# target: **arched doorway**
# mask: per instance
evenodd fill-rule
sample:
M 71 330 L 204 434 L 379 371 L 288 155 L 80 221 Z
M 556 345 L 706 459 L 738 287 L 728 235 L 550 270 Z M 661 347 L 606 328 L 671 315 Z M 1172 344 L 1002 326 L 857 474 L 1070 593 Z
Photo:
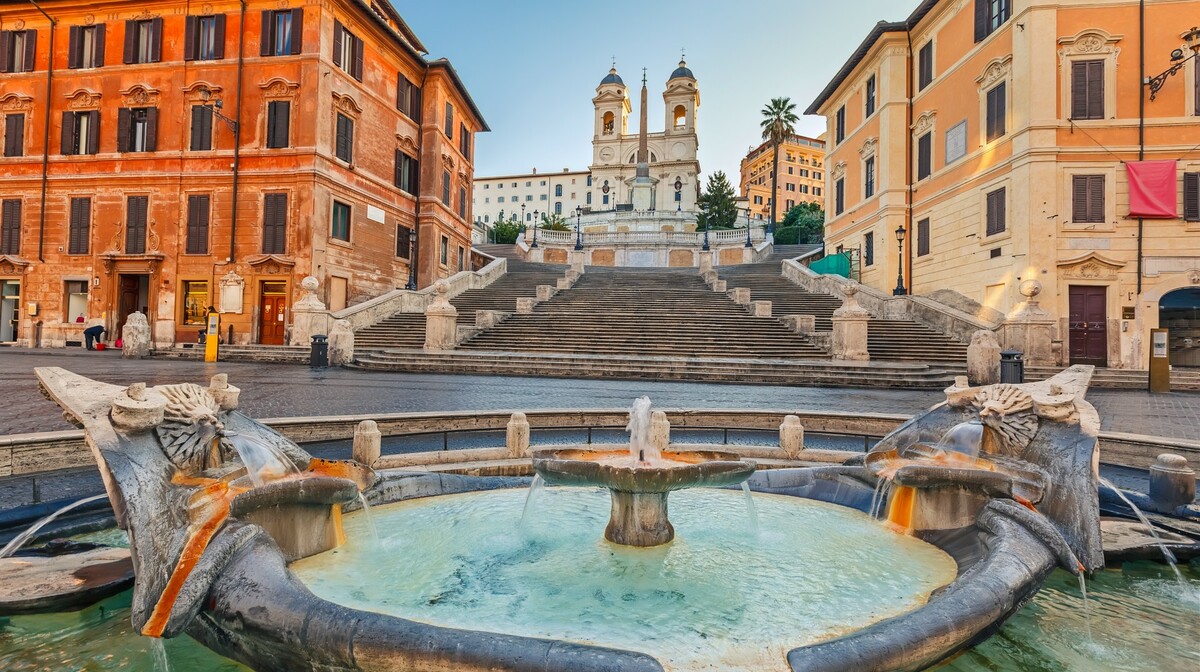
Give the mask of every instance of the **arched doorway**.
M 1200 367 L 1200 287 L 1185 287 L 1165 294 L 1159 302 L 1159 326 L 1169 330 L 1169 359 L 1172 366 Z

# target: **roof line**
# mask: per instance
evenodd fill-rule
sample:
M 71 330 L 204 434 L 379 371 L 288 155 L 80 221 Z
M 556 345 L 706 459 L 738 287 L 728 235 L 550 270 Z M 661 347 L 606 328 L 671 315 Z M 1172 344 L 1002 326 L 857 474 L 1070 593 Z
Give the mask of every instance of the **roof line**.
M 444 57 L 428 62 L 428 67 L 445 69 L 448 73 L 452 81 L 456 86 L 470 109 L 478 120 L 481 126 L 480 132 L 490 132 L 491 130 L 483 116 L 454 67 L 448 59 Z

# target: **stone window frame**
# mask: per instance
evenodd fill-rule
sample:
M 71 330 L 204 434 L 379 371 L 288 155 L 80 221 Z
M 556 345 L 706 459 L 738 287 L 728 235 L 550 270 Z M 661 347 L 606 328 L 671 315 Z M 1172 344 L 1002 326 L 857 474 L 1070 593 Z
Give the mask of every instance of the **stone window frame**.
M 3 141 L 7 143 L 8 139 L 4 130 L 7 116 L 12 115 L 25 115 L 25 120 L 22 125 L 24 136 L 21 143 L 22 153 L 11 157 L 6 157 L 0 151 L 0 161 L 6 158 L 19 159 L 25 159 L 29 143 L 32 124 L 30 122 L 33 111 L 34 99 L 30 96 L 15 92 L 9 92 L 0 97 L 0 135 L 4 136 Z
M 339 194 L 334 194 L 330 196 L 329 213 L 329 226 L 326 237 L 330 245 L 346 248 L 353 248 L 353 228 L 355 206 L 347 199 L 339 198 Z M 334 214 L 339 204 L 347 208 L 346 231 L 346 238 L 342 239 L 335 236 L 334 231 L 335 218 Z
M 1059 224 L 1062 231 L 1080 231 L 1115 232 L 1118 218 L 1117 209 L 1117 196 L 1118 164 L 1108 161 L 1060 163 L 1058 169 L 1060 184 Z M 1073 223 L 1073 178 L 1078 175 L 1103 175 L 1105 179 L 1104 199 L 1104 222 Z
M 1178 201 L 1177 205 L 1178 209 L 1179 219 L 1185 227 L 1185 231 L 1189 233 L 1196 232 L 1200 232 L 1200 221 L 1187 221 L 1185 214 L 1185 197 L 1183 181 L 1186 173 L 1200 173 L 1200 159 L 1193 158 L 1191 159 L 1180 159 L 1178 166 Z
M 914 184 L 931 179 L 937 174 L 936 166 L 937 112 L 936 108 L 924 112 L 916 119 L 910 129 L 912 136 L 912 172 Z M 923 178 L 918 178 L 919 172 L 919 141 L 926 133 L 930 133 L 930 174 Z
M 1060 106 L 1060 119 L 1079 125 L 1096 125 L 1111 121 L 1117 115 L 1117 78 L 1118 58 L 1122 49 L 1115 45 L 1123 39 L 1124 35 L 1113 35 L 1099 28 L 1087 28 L 1069 37 L 1058 38 Z M 1072 66 L 1075 62 L 1098 60 L 1104 61 L 1104 114 L 1102 119 L 1071 119 L 1072 107 Z
M 204 100 L 203 92 L 208 92 L 210 100 L 221 99 L 223 90 L 221 86 L 204 80 L 197 80 L 182 89 L 185 100 L 185 108 L 187 112 L 187 134 L 185 151 L 193 154 L 218 151 L 217 129 L 220 124 L 219 120 L 213 114 L 210 149 L 206 150 L 191 150 L 192 128 L 191 110 L 195 105 L 211 106 L 209 102 Z
M 180 224 L 181 241 L 179 256 L 184 257 L 196 258 L 200 257 L 213 256 L 214 242 L 214 214 L 217 208 L 216 199 L 216 194 L 212 188 L 197 187 L 193 189 L 185 189 L 182 194 L 183 214 Z M 209 209 L 208 210 L 206 252 L 188 252 L 188 238 L 190 227 L 190 199 L 194 196 L 209 196 Z
M 331 156 L 338 162 L 346 165 L 352 169 L 355 162 L 355 142 L 354 133 L 359 125 L 362 109 L 351 96 L 335 92 L 332 94 L 333 100 L 331 110 L 332 114 L 331 118 L 333 132 L 331 136 L 332 142 L 332 149 Z M 347 117 L 352 123 L 350 158 L 348 162 L 337 156 L 337 124 L 339 115 Z
M 993 247 L 996 243 L 1010 239 L 1013 235 L 1014 223 L 1013 213 L 1014 189 L 1011 175 L 1005 175 L 976 187 L 976 197 L 979 210 L 977 235 L 979 247 Z M 1005 227 L 1004 231 L 989 236 L 987 232 L 987 203 L 989 194 L 1001 188 L 1005 189 Z
M 214 285 L 213 278 L 207 276 L 183 274 L 178 279 L 177 319 L 180 327 L 205 327 L 205 322 L 188 322 L 186 304 L 188 295 L 187 288 L 190 283 L 205 283 L 207 287 L 206 295 L 208 300 L 208 305 L 215 305 L 214 294 L 219 295 L 219 292 L 214 292 Z
M 859 150 L 860 162 L 860 173 L 862 177 L 860 184 L 860 204 L 879 197 L 883 190 L 882 170 L 880 164 L 878 147 L 879 137 L 872 137 L 867 139 Z M 866 192 L 867 180 L 867 162 L 873 159 L 872 182 L 872 193 L 868 196 Z
M 979 148 L 985 148 L 1005 141 L 1011 138 L 1014 130 L 1013 119 L 1013 92 L 1012 53 L 991 60 L 976 80 L 979 103 L 979 121 L 978 127 Z M 987 103 L 988 93 L 1001 83 L 1005 83 L 1005 133 L 990 141 L 987 137 Z
M 274 77 L 259 84 L 261 91 L 262 100 L 261 119 L 262 149 L 293 149 L 295 145 L 295 134 L 296 124 L 290 123 L 296 112 L 296 102 L 299 92 L 300 84 L 281 77 Z M 270 109 L 270 102 L 283 101 L 290 104 L 288 131 L 288 143 L 286 147 L 280 148 L 267 148 L 269 127 Z

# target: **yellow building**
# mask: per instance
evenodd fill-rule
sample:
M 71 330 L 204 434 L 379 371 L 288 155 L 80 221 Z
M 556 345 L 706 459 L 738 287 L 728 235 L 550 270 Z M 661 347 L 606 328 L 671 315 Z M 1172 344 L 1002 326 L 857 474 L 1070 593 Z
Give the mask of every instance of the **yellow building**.
M 793 134 L 779 148 L 781 169 L 778 177 L 777 194 L 780 206 L 777 210 L 777 217 L 782 220 L 787 211 L 799 204 L 809 202 L 824 203 L 824 178 L 825 148 L 824 135 L 819 140 Z M 771 173 L 774 157 L 771 142 L 767 141 L 751 149 L 741 162 L 740 192 L 743 197 L 747 198 L 755 218 L 761 220 L 770 219 Z
M 1058 361 L 1140 369 L 1148 366 L 1150 329 L 1170 322 L 1172 363 L 1200 366 L 1200 70 L 1193 55 L 1200 42 L 1192 28 L 1200 14 L 1200 0 L 955 0 L 924 0 L 905 21 L 878 24 L 806 112 L 827 117 L 831 147 L 828 159 L 826 247 L 860 251 L 862 283 L 891 292 L 899 276 L 905 290 L 922 295 L 949 289 L 1005 314 L 1016 309 L 1035 280 L 1042 286 L 1041 305 L 1055 319 Z M 1131 211 L 1130 163 L 1141 159 L 1174 161 L 1174 211 L 1162 219 L 1137 218 Z M 898 251 L 897 232 L 903 232 L 903 249 Z M 1176 74 L 1157 78 L 1176 64 Z

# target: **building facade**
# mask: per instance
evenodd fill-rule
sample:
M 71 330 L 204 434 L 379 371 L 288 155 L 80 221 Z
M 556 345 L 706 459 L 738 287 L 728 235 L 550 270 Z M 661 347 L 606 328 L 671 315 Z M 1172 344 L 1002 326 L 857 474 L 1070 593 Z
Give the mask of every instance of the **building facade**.
M 862 282 L 885 291 L 898 286 L 917 295 L 951 289 L 1003 314 L 1016 309 L 1036 280 L 1042 288 L 1040 304 L 1055 320 L 1062 361 L 1141 369 L 1148 367 L 1150 329 L 1170 323 L 1172 363 L 1198 365 L 1200 298 L 1200 78 L 1191 46 L 1200 46 L 1191 30 L 1200 11 L 1197 0 L 1008 0 L 924 0 L 906 21 L 878 24 L 807 111 L 825 116 L 829 127 L 826 245 L 830 249 L 859 251 Z M 1137 217 L 1129 174 L 1141 158 L 1173 162 L 1172 210 L 1161 218 Z M 1156 92 L 1142 82 L 1179 63 L 1178 73 L 1160 80 Z
M 825 146 L 824 140 L 794 135 L 779 146 L 780 171 L 778 176 L 776 197 L 780 206 L 777 210 L 777 215 L 781 220 L 788 210 L 802 203 L 813 203 L 824 204 L 824 176 Z M 740 173 L 740 193 L 747 201 L 754 217 L 759 220 L 770 219 L 771 189 L 771 173 L 774 162 L 774 151 L 771 142 L 767 141 L 751 149 L 741 162 Z
M 0 107 L 5 151 L 0 160 L 3 209 L 0 272 L 3 300 L 1 341 L 52 346 L 80 341 L 85 322 L 100 318 L 114 340 L 130 312 L 145 311 L 159 346 L 196 341 L 209 305 L 221 310 L 223 336 L 232 325 L 235 343 L 284 343 L 301 278 L 313 274 L 321 283 L 320 297 L 335 310 L 411 283 L 425 286 L 469 264 L 473 138 L 488 128 L 449 61 L 424 59 L 425 48 L 390 4 L 352 0 L 185 4 L 176 0 L 97 7 L 75 0 L 48 0 L 39 9 L 31 3 L 0 2 Z
M 473 209 L 475 219 L 489 229 L 498 221 L 506 220 L 523 222 L 530 225 L 544 214 L 556 214 L 566 218 L 574 217 L 577 208 L 590 208 L 593 199 L 590 172 L 565 169 L 558 173 L 539 173 L 535 168 L 531 173 L 492 177 L 479 177 L 474 180 Z

